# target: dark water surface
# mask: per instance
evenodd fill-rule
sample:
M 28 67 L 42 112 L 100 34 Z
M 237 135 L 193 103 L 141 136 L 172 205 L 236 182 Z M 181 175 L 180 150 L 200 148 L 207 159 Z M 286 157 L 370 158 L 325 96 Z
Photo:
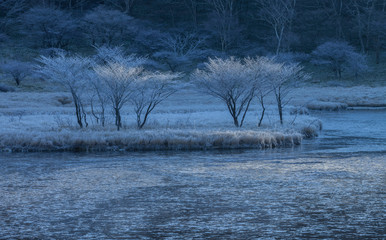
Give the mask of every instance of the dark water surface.
M 64 153 L 48 154 L 0 154 L 0 239 L 190 239 L 194 238 L 233 239 L 385 239 L 386 219 L 386 111 L 346 111 L 337 113 L 329 112 L 319 113 L 324 123 L 324 130 L 318 139 L 307 141 L 301 146 L 294 149 L 190 152 L 75 154 Z

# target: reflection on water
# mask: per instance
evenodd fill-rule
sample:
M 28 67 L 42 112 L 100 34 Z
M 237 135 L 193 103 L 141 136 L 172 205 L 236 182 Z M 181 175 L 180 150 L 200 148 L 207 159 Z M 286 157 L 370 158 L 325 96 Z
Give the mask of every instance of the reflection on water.
M 386 171 L 385 142 L 379 141 L 386 136 L 384 126 L 379 126 L 378 134 L 360 127 L 354 132 L 344 123 L 345 113 L 323 113 L 325 130 L 318 140 L 306 141 L 302 147 L 290 149 L 267 150 L 190 152 L 82 154 L 0 154 L 0 239 L 143 239 L 162 238 L 279 239 L 303 239 L 307 238 L 328 239 L 385 239 L 386 208 L 385 195 Z M 358 115 L 353 125 L 363 120 Z M 374 151 L 369 147 L 361 147 L 377 145 Z M 345 142 L 342 136 L 351 137 Z M 380 119 L 383 115 L 370 119 Z

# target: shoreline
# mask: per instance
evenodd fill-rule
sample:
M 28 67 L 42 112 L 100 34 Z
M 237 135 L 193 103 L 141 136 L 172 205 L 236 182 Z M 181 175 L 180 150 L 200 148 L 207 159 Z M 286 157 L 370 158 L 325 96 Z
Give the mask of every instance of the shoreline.
M 64 104 L 58 100 L 69 98 L 68 93 L 64 92 L 16 92 L 3 94 L 4 100 L 0 105 L 0 152 L 115 152 L 181 150 L 180 151 L 222 149 L 264 149 L 296 146 L 301 144 L 302 139 L 313 138 L 317 136 L 322 127 L 322 122 L 307 111 L 307 104 L 313 103 L 321 111 L 330 111 L 338 105 L 345 106 L 345 110 L 367 107 L 377 107 L 383 108 L 386 104 L 382 93 L 386 90 L 386 86 L 379 89 L 365 87 L 345 88 L 298 88 L 291 94 L 294 98 L 284 111 L 285 125 L 280 125 L 274 99 L 272 97 L 266 99 L 267 109 L 262 128 L 255 127 L 260 113 L 258 104 L 254 103 L 246 117 L 245 126 L 240 129 L 234 128 L 232 121 L 223 103 L 216 99 L 199 93 L 188 87 L 176 93 L 162 103 L 151 115 L 146 129 L 137 130 L 134 116 L 130 105 L 124 107 L 122 116 L 125 128 L 118 132 L 114 130 L 112 114 L 108 112 L 106 116 L 107 126 L 103 129 L 89 116 L 90 125 L 88 129 L 78 129 L 73 114 L 73 107 L 71 103 Z M 86 105 L 89 111 L 90 106 Z
M 207 130 L 170 130 L 161 131 L 153 130 L 138 131 L 132 130 L 116 132 L 69 131 L 55 132 L 48 134 L 40 135 L 36 132 L 27 134 L 16 134 L 12 136 L 8 134 L 0 134 L 0 152 L 89 152 L 123 152 L 146 151 L 159 151 L 172 150 L 181 151 L 200 150 L 253 149 L 265 149 L 283 147 L 292 147 L 301 144 L 303 137 L 299 132 L 288 133 L 271 131 L 241 130 L 219 130 L 215 131 Z

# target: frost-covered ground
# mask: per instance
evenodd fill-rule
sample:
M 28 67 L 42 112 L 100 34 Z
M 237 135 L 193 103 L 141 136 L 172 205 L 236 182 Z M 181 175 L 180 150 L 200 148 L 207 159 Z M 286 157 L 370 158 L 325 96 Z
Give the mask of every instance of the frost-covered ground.
M 196 92 L 189 88 L 181 90 L 157 107 L 143 130 L 137 130 L 136 125 L 136 120 L 132 106 L 129 105 L 123 109 L 123 117 L 124 129 L 118 133 L 113 125 L 114 119 L 108 110 L 107 125 L 104 129 L 88 114 L 89 127 L 81 130 L 77 126 L 73 112 L 75 107 L 70 103 L 62 104 L 64 98 L 72 99 L 68 94 L 55 92 L 48 93 L 38 92 L 24 92 L 2 93 L 2 101 L 0 105 L 0 123 L 2 127 L 0 134 L 0 148 L 4 151 L 53 150 L 114 150 L 169 149 L 198 149 L 221 148 L 260 148 L 298 145 L 301 141 L 300 130 L 306 126 L 312 126 L 315 130 L 321 127 L 320 121 L 307 115 L 290 115 L 290 107 L 285 113 L 285 125 L 281 126 L 278 122 L 278 117 L 274 105 L 269 105 L 262 128 L 257 128 L 258 114 L 257 101 L 251 108 L 246 118 L 244 127 L 240 129 L 234 127 L 233 122 L 224 104 L 218 100 Z
M 67 99 L 71 99 L 71 95 L 61 92 L 17 92 L 1 93 L 2 100 L 0 104 L 0 148 L 4 151 L 53 150 L 122 150 L 145 149 L 194 149 L 255 147 L 259 148 L 283 146 L 288 146 L 300 143 L 302 129 L 309 127 L 314 131 L 320 130 L 322 124 L 319 120 L 308 115 L 307 109 L 317 109 L 334 110 L 354 106 L 386 106 L 386 87 L 371 88 L 367 87 L 354 87 L 350 88 L 336 87 L 321 88 L 311 87 L 301 87 L 294 89 L 290 96 L 291 100 L 284 112 L 284 126 L 280 126 L 273 96 L 266 98 L 267 109 L 262 128 L 256 128 L 260 110 L 256 99 L 247 115 L 244 127 L 240 129 L 235 128 L 225 105 L 220 101 L 214 98 L 197 92 L 187 87 L 169 98 L 155 109 L 144 130 L 137 130 L 135 117 L 133 109 L 129 104 L 123 109 L 123 117 L 124 129 L 117 133 L 113 125 L 114 120 L 110 110 L 107 115 L 107 125 L 104 129 L 98 125 L 90 114 L 88 115 L 89 127 L 83 130 L 77 129 L 72 102 L 62 104 Z
M 386 87 L 378 87 L 356 86 L 354 87 L 304 87 L 298 88 L 293 91 L 293 99 L 292 104 L 299 105 L 318 110 L 335 110 L 350 107 L 386 107 Z

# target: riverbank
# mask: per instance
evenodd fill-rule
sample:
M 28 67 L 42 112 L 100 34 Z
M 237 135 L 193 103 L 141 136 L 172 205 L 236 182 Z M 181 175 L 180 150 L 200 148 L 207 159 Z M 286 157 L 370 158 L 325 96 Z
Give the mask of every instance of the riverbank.
M 21 91 L 1 93 L 3 100 L 0 104 L 0 152 L 59 151 L 128 151 L 151 150 L 197 150 L 220 149 L 253 148 L 259 149 L 283 147 L 290 147 L 301 144 L 302 139 L 316 137 L 322 128 L 322 122 L 317 118 L 310 116 L 308 110 L 341 110 L 349 107 L 372 106 L 386 106 L 384 95 L 386 87 L 353 87 L 349 88 L 337 87 L 298 87 L 291 92 L 291 105 L 287 105 L 284 110 L 284 124 L 280 125 L 274 98 L 271 96 L 266 99 L 266 110 L 264 120 L 261 127 L 257 127 L 261 110 L 257 102 L 252 104 L 246 118 L 243 128 L 235 128 L 224 103 L 216 99 L 197 92 L 190 88 L 184 88 L 159 105 L 150 116 L 149 121 L 141 131 L 136 128 L 136 121 L 132 106 L 126 105 L 122 111 L 123 127 L 122 131 L 117 131 L 113 125 L 114 117 L 109 110 L 106 116 L 106 127 L 101 127 L 88 111 L 89 127 L 81 129 L 77 126 L 70 94 L 60 92 Z M 91 108 L 86 103 L 86 110 Z
M 171 129 L 149 130 L 125 130 L 117 132 L 115 131 L 96 131 L 87 129 L 77 131 L 65 130 L 58 132 L 30 132 L 26 133 L 18 132 L 7 132 L 0 134 L 0 149 L 4 152 L 26 152 L 57 151 L 84 152 L 119 151 L 142 151 L 165 150 L 200 150 L 223 149 L 261 149 L 283 147 L 290 147 L 301 144 L 302 139 L 302 135 L 296 132 L 289 133 L 269 131 L 239 130 L 177 130 Z
M 348 108 L 363 107 L 386 107 L 386 86 L 371 87 L 367 86 L 341 87 L 342 86 L 320 87 L 317 86 L 313 87 L 306 86 L 308 87 L 300 87 L 294 90 L 292 94 L 293 98 L 291 104 L 305 107 L 311 110 L 323 110 L 332 111 L 343 110 Z
M 260 111 L 257 102 L 253 103 L 246 117 L 244 126 L 240 128 L 235 127 L 224 103 L 216 99 L 196 92 L 191 89 L 182 89 L 157 107 L 151 114 L 148 122 L 142 130 L 137 129 L 135 115 L 129 103 L 122 111 L 123 128 L 118 132 L 114 126 L 114 118 L 109 109 L 106 115 L 106 126 L 102 127 L 88 111 L 88 127 L 80 129 L 77 125 L 71 98 L 68 94 L 61 92 L 17 92 L 1 93 L 5 100 L 0 105 L 0 151 L 7 152 L 56 151 L 130 151 L 153 150 L 201 150 L 250 148 L 259 149 L 283 147 L 291 147 L 301 144 L 302 139 L 316 137 L 323 124 L 316 118 L 309 116 L 307 112 L 293 111 L 294 107 L 287 107 L 284 112 L 284 124 L 280 125 L 276 107 L 270 98 L 261 128 L 257 127 Z M 90 106 L 86 104 L 86 109 L 90 111 Z

